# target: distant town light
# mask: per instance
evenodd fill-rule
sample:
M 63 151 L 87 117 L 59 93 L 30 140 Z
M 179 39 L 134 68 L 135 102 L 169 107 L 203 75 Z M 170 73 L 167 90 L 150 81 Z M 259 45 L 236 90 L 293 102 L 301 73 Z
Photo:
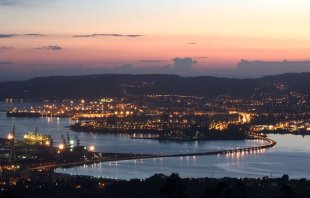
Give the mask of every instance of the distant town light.
M 93 152 L 94 150 L 95 152 L 95 148 L 92 144 L 89 148 L 89 151 Z
M 11 140 L 15 138 L 14 137 L 10 132 L 7 137 L 9 139 L 7 140 Z
M 63 150 L 64 148 L 64 144 L 61 144 L 58 146 L 60 150 Z

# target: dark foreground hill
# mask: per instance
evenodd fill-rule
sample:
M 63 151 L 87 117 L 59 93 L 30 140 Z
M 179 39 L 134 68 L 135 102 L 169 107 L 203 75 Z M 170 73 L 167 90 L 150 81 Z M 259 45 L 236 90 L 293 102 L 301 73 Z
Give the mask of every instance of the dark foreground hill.
M 249 97 L 263 93 L 275 94 L 284 90 L 288 91 L 293 90 L 303 94 L 310 94 L 310 73 L 299 73 L 297 74 L 285 74 L 254 79 L 243 79 L 219 78 L 206 76 L 200 77 L 182 77 L 174 75 L 116 75 L 112 74 L 98 75 L 74 76 L 60 76 L 36 78 L 25 81 L 0 83 L 0 101 L 9 98 L 37 100 L 48 99 L 85 98 L 95 98 L 113 96 L 134 95 L 157 94 L 198 95 L 196 96 L 215 97 L 221 95 L 225 95 L 235 97 Z

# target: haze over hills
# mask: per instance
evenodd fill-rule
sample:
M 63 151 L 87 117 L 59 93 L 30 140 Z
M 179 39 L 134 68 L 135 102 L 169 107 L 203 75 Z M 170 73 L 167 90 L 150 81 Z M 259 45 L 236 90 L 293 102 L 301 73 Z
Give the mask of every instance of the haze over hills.
M 165 74 L 185 76 L 208 76 L 240 78 L 257 78 L 269 75 L 274 75 L 286 73 L 293 73 L 310 72 L 310 61 L 288 61 L 286 60 L 281 62 L 259 61 L 255 61 L 241 60 L 235 67 L 227 68 L 213 68 L 209 65 L 199 62 L 203 60 L 208 62 L 209 58 L 207 57 L 202 57 L 192 58 L 187 57 L 187 58 L 174 58 L 171 63 L 160 60 L 142 60 L 138 61 L 144 66 L 140 67 L 137 67 L 133 64 L 124 64 L 109 68 L 101 66 L 86 66 L 81 65 L 77 66 L 59 65 L 28 65 L 16 64 L 12 62 L 0 62 L 0 82 L 22 80 L 28 80 L 38 76 L 42 77 L 63 75 L 66 76 L 80 75 L 101 74 Z M 203 68 L 200 68 L 202 64 Z
M 257 78 L 269 75 L 274 75 L 286 73 L 293 73 L 310 72 L 310 61 L 291 61 L 285 60 L 281 62 L 263 61 L 252 61 L 244 60 L 244 59 L 239 62 L 235 68 L 210 69 L 207 71 L 208 75 L 222 77 L 246 78 Z
M 14 98 L 36 100 L 48 99 L 87 98 L 94 98 L 129 95 L 162 94 L 191 95 L 210 97 L 214 97 L 222 95 L 236 97 L 250 97 L 262 95 L 262 93 L 271 95 L 278 94 L 285 92 L 295 91 L 303 94 L 310 95 L 310 73 L 289 73 L 280 75 L 270 76 L 254 79 L 246 79 L 220 78 L 207 76 L 195 77 L 182 77 L 175 75 L 132 75 L 112 74 L 96 75 L 74 76 L 59 76 L 35 78 L 27 81 L 6 82 L 0 83 L 0 99 L 4 100 L 8 98 Z M 279 90 L 279 84 L 282 86 Z

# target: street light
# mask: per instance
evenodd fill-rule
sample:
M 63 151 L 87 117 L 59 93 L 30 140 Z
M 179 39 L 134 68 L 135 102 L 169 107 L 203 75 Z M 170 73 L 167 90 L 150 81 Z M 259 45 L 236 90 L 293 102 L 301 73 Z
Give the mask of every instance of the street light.
M 60 150 L 63 150 L 64 148 L 64 144 L 61 144 L 58 146 Z
M 14 137 L 10 132 L 7 137 L 9 139 L 7 140 L 11 140 L 15 138 Z
M 93 152 L 95 149 L 95 148 L 92 144 L 89 148 L 89 151 Z

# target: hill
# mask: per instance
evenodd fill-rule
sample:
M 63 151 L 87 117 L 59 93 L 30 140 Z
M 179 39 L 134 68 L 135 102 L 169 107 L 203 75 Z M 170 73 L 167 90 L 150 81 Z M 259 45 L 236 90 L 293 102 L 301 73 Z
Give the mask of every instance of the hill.
M 36 100 L 48 99 L 87 98 L 95 98 L 117 96 L 122 96 L 125 94 L 134 95 L 157 94 L 197 95 L 196 96 L 214 97 L 224 95 L 235 97 L 250 97 L 261 94 L 259 93 L 276 94 L 284 91 L 278 88 L 280 84 L 287 91 L 295 91 L 304 94 L 310 95 L 310 73 L 292 73 L 272 76 L 267 76 L 262 78 L 252 79 L 220 78 L 207 76 L 195 77 L 182 77 L 174 75 L 132 75 L 112 74 L 96 75 L 74 76 L 56 76 L 35 78 L 27 81 L 7 82 L 0 83 L 0 100 L 4 100 L 7 98 L 14 98 Z

